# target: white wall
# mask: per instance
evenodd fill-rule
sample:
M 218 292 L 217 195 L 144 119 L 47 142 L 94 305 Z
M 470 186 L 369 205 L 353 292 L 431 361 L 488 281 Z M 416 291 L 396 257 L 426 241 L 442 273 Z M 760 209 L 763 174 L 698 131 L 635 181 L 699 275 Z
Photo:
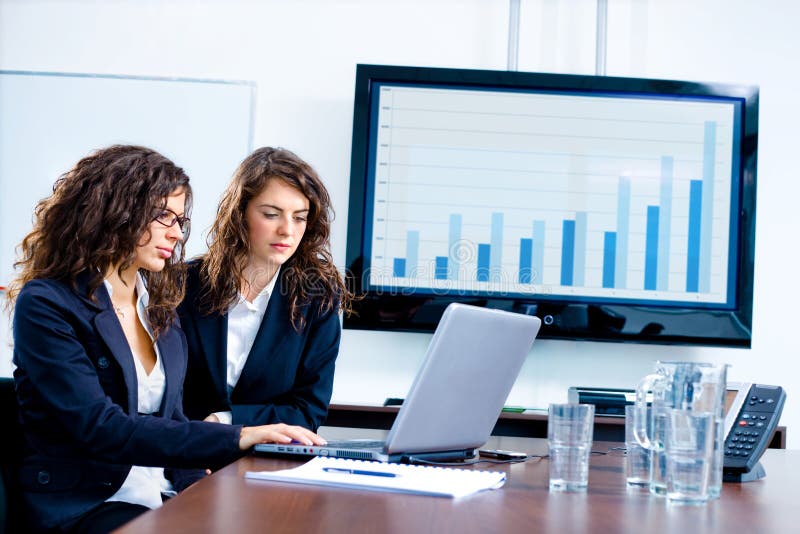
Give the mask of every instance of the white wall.
M 296 151 L 315 165 L 330 188 L 338 215 L 333 232 L 335 259 L 344 265 L 351 120 L 355 66 L 358 62 L 447 67 L 505 69 L 509 2 L 498 0 L 391 1 L 387 0 L 316 1 L 130 0 L 0 0 L 0 69 L 13 69 L 255 80 L 258 85 L 255 145 L 281 145 Z M 793 305 L 800 295 L 793 276 L 798 258 L 796 235 L 800 226 L 791 216 L 800 193 L 800 183 L 795 176 L 800 108 L 795 98 L 800 86 L 796 52 L 800 47 L 795 21 L 800 19 L 800 5 L 793 0 L 609 0 L 607 74 L 755 84 L 761 87 L 754 337 L 752 350 L 736 350 L 555 341 L 538 341 L 508 402 L 537 408 L 564 398 L 569 385 L 630 387 L 661 358 L 731 363 L 729 379 L 781 384 L 787 389 L 788 399 L 781 424 L 788 426 L 789 448 L 800 448 L 800 440 L 792 430 L 800 427 L 800 348 Z M 334 390 L 334 402 L 381 403 L 386 396 L 404 396 L 429 339 L 428 335 L 345 331 Z M 519 70 L 594 73 L 594 0 L 522 0 Z M 196 198 L 196 202 L 216 202 L 216 198 Z

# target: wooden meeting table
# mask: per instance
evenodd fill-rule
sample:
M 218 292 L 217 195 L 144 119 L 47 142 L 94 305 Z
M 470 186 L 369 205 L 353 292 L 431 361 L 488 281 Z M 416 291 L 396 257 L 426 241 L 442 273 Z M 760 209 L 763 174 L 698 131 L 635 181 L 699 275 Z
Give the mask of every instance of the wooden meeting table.
M 800 451 L 769 449 L 761 460 L 768 476 L 752 483 L 724 483 L 721 498 L 700 506 L 673 505 L 642 490 L 625 488 L 624 456 L 615 442 L 594 442 L 593 451 L 605 453 L 592 455 L 587 493 L 549 493 L 547 459 L 536 459 L 517 464 L 478 464 L 469 468 L 503 470 L 509 474 L 505 486 L 458 499 L 248 480 L 244 478 L 245 471 L 286 469 L 299 465 L 302 461 L 260 457 L 249 455 L 211 475 L 157 509 L 147 513 L 117 531 L 124 534 L 189 532 L 230 534 L 271 532 L 334 533 L 439 533 L 550 532 L 564 534 L 587 532 L 611 533 L 636 532 L 791 532 L 800 527 L 796 509 L 800 466 Z M 546 440 L 540 438 L 492 437 L 486 447 L 523 451 L 532 454 L 546 454 Z M 386 432 L 362 429 L 349 429 L 354 437 L 381 437 Z M 322 427 L 320 434 L 329 438 L 338 438 L 345 429 Z

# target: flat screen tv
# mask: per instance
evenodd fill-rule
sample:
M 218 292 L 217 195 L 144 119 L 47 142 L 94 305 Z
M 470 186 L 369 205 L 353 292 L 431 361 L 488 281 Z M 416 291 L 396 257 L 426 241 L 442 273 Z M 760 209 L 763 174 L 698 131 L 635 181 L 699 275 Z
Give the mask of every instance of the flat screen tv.
M 537 315 L 544 323 L 539 337 L 570 339 L 750 347 L 752 319 L 759 88 L 752 86 L 634 78 L 392 66 L 358 65 L 356 74 L 347 247 L 347 274 L 353 288 L 363 296 L 344 323 L 346 328 L 432 332 L 447 304 L 454 301 Z

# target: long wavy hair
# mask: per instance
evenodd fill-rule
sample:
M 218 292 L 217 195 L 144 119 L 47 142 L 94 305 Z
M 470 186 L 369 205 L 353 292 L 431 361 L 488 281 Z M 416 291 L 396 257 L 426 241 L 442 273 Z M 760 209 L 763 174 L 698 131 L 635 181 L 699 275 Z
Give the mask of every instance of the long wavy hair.
M 200 304 L 203 312 L 224 314 L 237 299 L 244 280 L 244 271 L 250 256 L 250 244 L 245 214 L 248 204 L 264 190 L 270 180 L 280 180 L 302 193 L 309 200 L 309 211 L 305 232 L 293 256 L 282 266 L 281 291 L 288 296 L 290 304 L 290 318 L 294 329 L 299 332 L 305 327 L 301 308 L 312 304 L 316 305 L 318 313 L 324 313 L 335 308 L 349 313 L 352 296 L 333 262 L 330 250 L 330 225 L 333 215 L 329 194 L 314 169 L 292 152 L 281 148 L 263 147 L 255 151 L 240 164 L 220 201 L 216 218 L 208 237 L 208 252 L 202 257 L 201 268 L 202 287 Z
M 81 160 L 55 182 L 52 195 L 39 201 L 34 211 L 34 226 L 18 247 L 18 259 L 14 265 L 20 272 L 8 290 L 9 305 L 12 310 L 15 300 L 25 283 L 34 279 L 54 279 L 68 283 L 77 291 L 76 277 L 83 272 L 89 272 L 88 297 L 96 301 L 95 293 L 110 268 L 117 266 L 120 273 L 133 263 L 137 246 L 149 233 L 149 226 L 155 215 L 166 205 L 167 197 L 180 188 L 186 195 L 186 217 L 191 207 L 191 190 L 188 177 L 181 168 L 154 150 L 139 146 L 115 145 L 97 151 Z M 155 338 L 174 322 L 175 308 L 184 296 L 185 271 L 183 242 L 179 242 L 161 272 L 142 271 L 149 293 L 148 316 Z

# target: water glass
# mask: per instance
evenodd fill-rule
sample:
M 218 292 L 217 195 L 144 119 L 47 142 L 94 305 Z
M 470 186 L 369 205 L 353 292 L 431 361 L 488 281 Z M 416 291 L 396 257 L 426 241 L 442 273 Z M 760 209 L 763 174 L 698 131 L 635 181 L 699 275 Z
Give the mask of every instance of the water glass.
M 626 447 L 625 466 L 626 482 L 628 487 L 635 488 L 648 488 L 650 483 L 650 471 L 651 451 L 640 444 L 636 439 L 634 434 L 635 416 L 636 405 L 627 405 L 625 408 L 625 435 Z
M 675 409 L 667 410 L 665 447 L 667 490 L 666 494 L 669 502 L 684 504 L 704 504 L 709 498 L 709 489 L 710 473 L 712 468 L 716 433 L 716 417 L 714 413 Z
M 594 419 L 594 405 L 582 404 L 550 404 L 548 412 L 548 438 L 550 477 L 549 484 L 550 491 L 571 492 L 577 492 L 586 491 L 588 482 L 589 459 L 592 443 Z

